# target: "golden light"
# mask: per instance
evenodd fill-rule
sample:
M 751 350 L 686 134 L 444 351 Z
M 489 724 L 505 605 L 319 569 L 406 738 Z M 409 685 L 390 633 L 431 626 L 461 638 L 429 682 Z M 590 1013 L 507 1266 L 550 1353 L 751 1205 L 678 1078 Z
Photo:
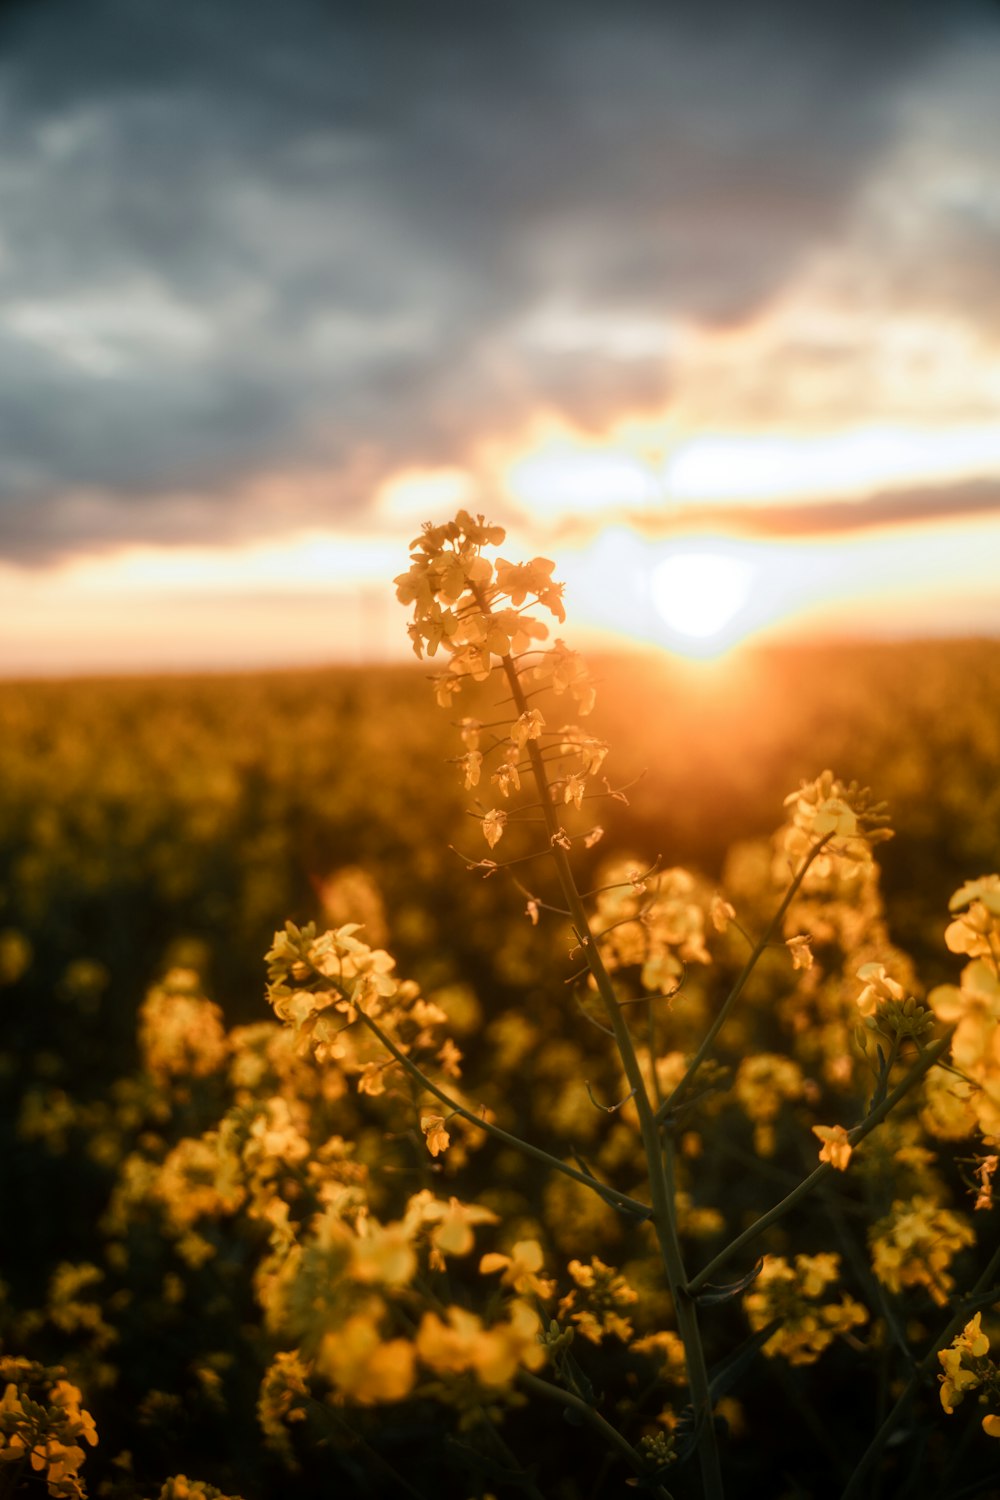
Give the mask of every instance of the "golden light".
M 680 551 L 668 556 L 652 570 L 650 584 L 653 605 L 668 628 L 683 638 L 706 645 L 723 644 L 726 627 L 732 624 L 749 599 L 754 575 L 754 569 L 745 559 L 710 551 Z
M 768 432 L 696 436 L 676 444 L 667 464 L 665 483 L 674 499 L 794 503 L 825 496 L 859 498 L 880 490 L 930 483 L 959 482 L 1000 469 L 1000 429 L 995 425 L 965 425 L 934 431 L 901 426 L 873 425 L 832 433 L 793 434 Z
M 597 437 L 561 425 L 535 426 L 523 435 L 519 446 L 486 457 L 492 483 L 498 483 L 533 522 L 554 525 L 601 521 L 612 524 L 617 517 L 688 508 L 702 504 L 800 506 L 819 499 L 861 500 L 880 492 L 997 477 L 1000 473 L 1000 427 L 995 423 L 966 423 L 935 427 L 885 423 L 860 424 L 833 431 L 792 431 L 769 427 L 756 430 L 703 431 L 663 415 L 659 420 L 622 419 Z
M 558 436 L 548 439 L 510 464 L 504 477 L 507 490 L 533 519 L 554 521 L 566 516 L 602 516 L 617 510 L 638 511 L 657 497 L 656 481 L 648 466 L 635 456 L 609 444 L 588 442 L 582 438 Z

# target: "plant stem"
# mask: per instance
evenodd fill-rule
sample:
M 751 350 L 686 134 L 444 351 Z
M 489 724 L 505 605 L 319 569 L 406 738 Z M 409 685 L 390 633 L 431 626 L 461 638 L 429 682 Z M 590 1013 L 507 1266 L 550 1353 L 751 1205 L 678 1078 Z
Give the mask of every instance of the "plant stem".
M 644 1475 L 647 1471 L 641 1456 L 615 1427 L 606 1420 L 596 1409 L 576 1394 L 541 1378 L 521 1368 L 518 1373 L 518 1379 L 525 1388 L 540 1397 L 559 1404 L 563 1409 L 570 1408 L 576 1412 L 603 1437 L 608 1444 L 621 1454 L 624 1459 L 637 1474 Z M 655 1492 L 663 1500 L 671 1500 L 669 1493 L 659 1486 Z
M 732 1010 L 761 956 L 777 931 L 809 868 L 833 835 L 829 832 L 811 848 L 785 894 L 781 903 L 763 935 L 755 945 L 735 983 L 680 1081 L 667 1099 L 657 1111 L 657 1120 L 664 1119 L 683 1102 L 698 1071 L 714 1043 L 715 1039 Z
M 495 1138 L 590 1188 L 612 1206 L 642 1221 L 651 1218 L 651 1207 L 607 1185 L 562 1161 L 550 1153 L 496 1126 L 457 1101 L 438 1085 L 413 1062 L 366 1012 L 359 1010 L 359 1016 L 386 1049 L 423 1087 L 450 1110 Z
M 632 1038 L 604 963 L 564 847 L 544 761 L 536 741 L 529 740 L 526 747 L 542 806 L 547 831 L 563 896 L 594 982 L 604 1004 L 639 1117 L 640 1131 L 648 1168 L 653 1222 L 674 1304 L 679 1334 L 685 1346 L 689 1387 L 694 1412 L 698 1454 L 706 1500 L 722 1500 L 723 1486 L 711 1404 L 708 1376 L 695 1305 L 687 1289 L 687 1279 L 677 1233 L 675 1211 L 664 1168 L 659 1127 L 634 1046 Z M 518 714 L 527 713 L 527 705 L 517 669 L 509 655 L 501 660 Z
M 894 1406 L 888 1414 L 859 1463 L 842 1495 L 841 1500 L 856 1500 L 862 1493 L 861 1486 L 878 1458 L 899 1418 L 928 1375 L 937 1366 L 937 1355 L 964 1327 L 979 1301 L 979 1305 L 989 1305 L 997 1300 L 995 1282 L 1000 1272 L 1000 1247 L 998 1247 L 967 1298 L 963 1299 L 961 1308 L 954 1316 L 917 1366 Z
M 725 1248 L 688 1282 L 688 1290 L 693 1296 L 733 1256 L 793 1208 L 835 1169 L 825 1161 L 773 1208 L 759 1218 Z M 855 1146 L 880 1124 L 892 1109 L 944 1052 L 950 1043 L 955 1028 L 951 1029 L 924 1051 L 918 1060 L 901 1081 L 870 1114 L 847 1134 L 850 1144 Z

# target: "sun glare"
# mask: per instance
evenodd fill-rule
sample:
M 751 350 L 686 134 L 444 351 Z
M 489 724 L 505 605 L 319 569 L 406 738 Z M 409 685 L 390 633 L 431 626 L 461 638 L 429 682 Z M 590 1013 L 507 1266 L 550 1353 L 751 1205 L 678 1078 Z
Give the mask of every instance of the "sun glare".
M 746 602 L 750 592 L 751 568 L 745 561 L 716 553 L 704 552 L 686 552 L 669 556 L 653 570 L 651 584 L 653 603 L 667 626 L 682 635 L 702 640 L 717 636 L 734 618 Z

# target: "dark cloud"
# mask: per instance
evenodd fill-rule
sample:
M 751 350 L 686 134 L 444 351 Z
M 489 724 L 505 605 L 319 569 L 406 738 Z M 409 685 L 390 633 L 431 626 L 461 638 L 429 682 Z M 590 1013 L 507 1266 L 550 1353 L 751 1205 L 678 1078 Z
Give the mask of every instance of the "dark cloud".
M 986 8 L 907 3 L 835 6 L 624 3 L 352 3 L 122 0 L 40 0 L 3 10 L 0 40 L 0 550 L 36 554 L 102 539 L 177 536 L 178 523 L 218 537 L 281 523 L 269 508 L 236 509 L 240 479 L 268 469 L 330 470 L 329 515 L 357 516 L 381 470 L 458 460 L 476 435 L 514 428 L 541 404 L 590 423 L 623 404 L 665 400 L 672 380 L 666 351 L 592 361 L 524 344 L 525 324 L 553 299 L 610 313 L 724 325 L 746 318 L 781 287 L 804 255 L 836 234 L 873 159 L 894 141 L 898 92 L 958 36 L 991 23 Z M 186 490 L 204 495 L 201 511 L 164 498 Z

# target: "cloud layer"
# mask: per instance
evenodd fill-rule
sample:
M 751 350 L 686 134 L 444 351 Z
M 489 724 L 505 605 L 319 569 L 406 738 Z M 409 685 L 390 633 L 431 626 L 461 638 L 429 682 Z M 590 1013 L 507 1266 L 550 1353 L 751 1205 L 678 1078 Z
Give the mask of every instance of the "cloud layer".
M 0 554 L 29 560 L 131 540 L 216 541 L 322 520 L 359 525 L 377 485 L 396 470 L 474 461 L 479 445 L 519 431 L 541 409 L 595 427 L 625 408 L 667 406 L 698 382 L 676 353 L 676 330 L 695 328 L 724 340 L 769 309 L 834 246 L 878 281 L 874 302 L 961 323 L 983 307 L 997 327 L 1000 176 L 981 144 L 1000 128 L 1000 110 L 981 57 L 1000 57 L 1000 20 L 988 5 L 773 6 L 568 3 L 335 4 L 293 0 L 281 4 L 46 0 L 4 9 L 0 48 Z M 942 187 L 912 223 L 893 197 L 870 199 L 887 159 Z M 772 350 L 769 398 L 737 384 L 728 406 L 752 419 L 795 370 L 791 337 Z M 869 350 L 826 348 L 833 410 Z M 901 286 L 866 237 L 879 222 L 905 278 Z M 843 306 L 852 288 L 827 282 L 830 299 Z M 255 482 L 266 474 L 286 476 L 278 490 Z

